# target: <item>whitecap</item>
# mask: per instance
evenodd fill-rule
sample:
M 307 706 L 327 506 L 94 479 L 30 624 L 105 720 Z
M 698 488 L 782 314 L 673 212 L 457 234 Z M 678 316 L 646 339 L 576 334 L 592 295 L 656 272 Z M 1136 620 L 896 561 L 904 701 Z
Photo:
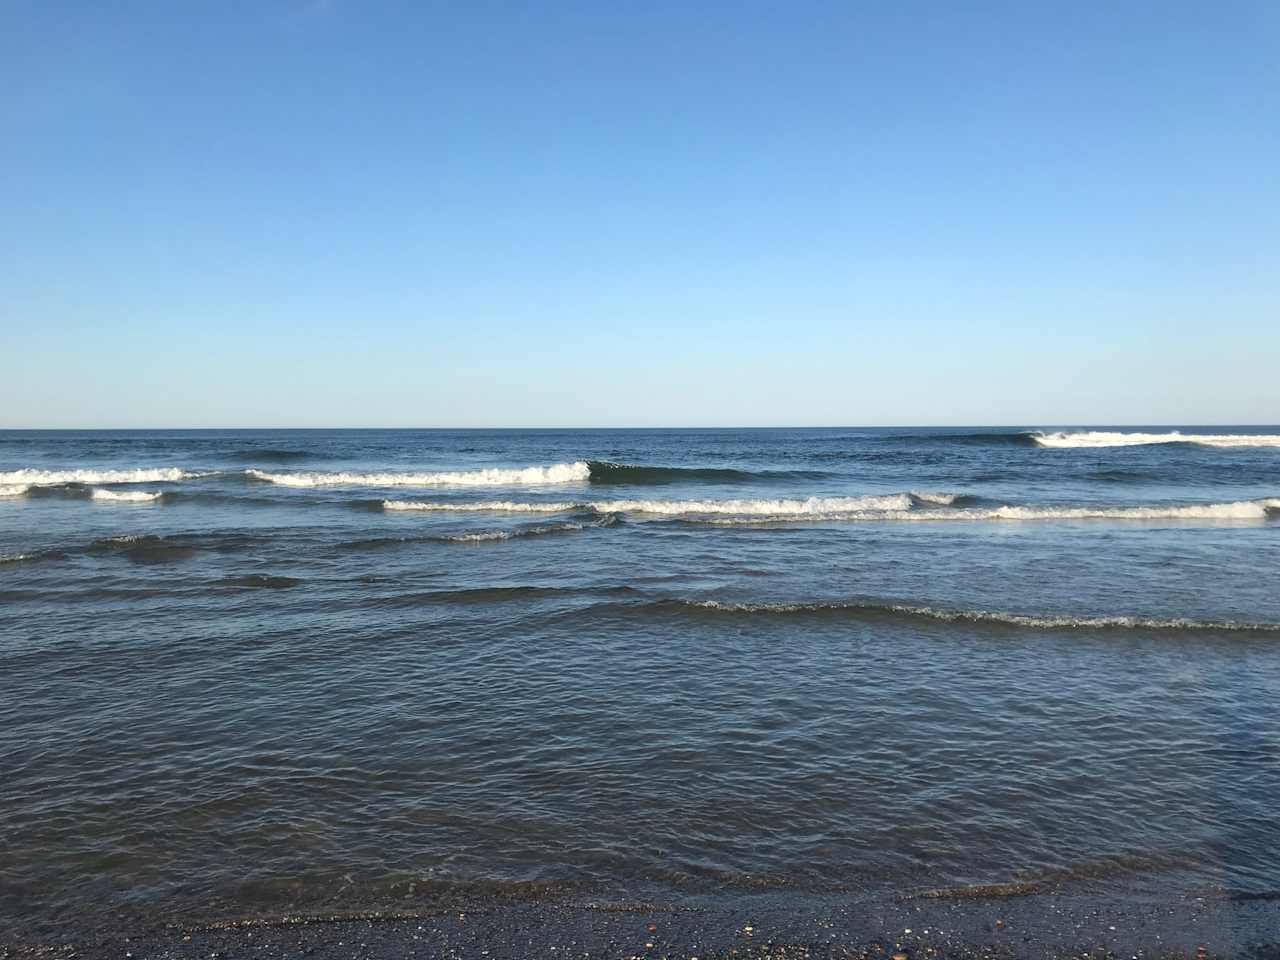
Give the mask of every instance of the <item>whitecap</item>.
M 31 486 L 71 483 L 96 484 L 160 482 L 174 482 L 209 475 L 175 468 L 138 468 L 125 470 L 116 469 L 108 470 L 75 469 L 67 470 L 49 470 L 23 469 L 0 473 L 0 484 L 24 484 Z
M 464 503 L 383 500 L 383 509 L 390 511 L 457 512 L 505 512 L 528 513 L 558 513 L 581 508 L 583 504 L 568 502 L 533 502 L 487 501 Z
M 358 473 L 352 472 L 308 472 L 274 473 L 252 468 L 245 471 L 248 476 L 275 484 L 294 487 L 338 486 L 464 486 L 545 485 L 588 481 L 591 470 L 586 462 L 579 462 L 519 468 L 489 468 L 471 471 L 426 472 L 413 473 L 401 472 Z
M 158 501 L 164 494 L 159 491 L 120 491 L 98 488 L 94 488 L 91 495 L 92 499 L 98 501 L 141 503 Z
M 1079 432 L 1056 432 L 1031 434 L 1039 446 L 1054 448 L 1094 448 L 1175 443 L 1185 443 L 1218 447 L 1280 447 L 1280 435 L 1216 434 L 1184 434 L 1179 431 L 1159 433 L 1099 431 L 1083 431 Z

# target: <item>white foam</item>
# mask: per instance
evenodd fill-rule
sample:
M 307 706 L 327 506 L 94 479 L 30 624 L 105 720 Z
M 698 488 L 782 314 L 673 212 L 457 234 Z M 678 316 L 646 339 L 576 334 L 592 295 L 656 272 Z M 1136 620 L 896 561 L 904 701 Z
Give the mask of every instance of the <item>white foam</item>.
M 273 473 L 251 468 L 245 471 L 247 475 L 276 484 L 295 487 L 338 486 L 471 486 L 542 485 L 581 482 L 589 480 L 590 472 L 587 462 L 580 462 L 510 469 L 492 468 L 479 470 L 425 473 L 381 473 L 319 472 Z
M 921 502 L 944 506 L 949 506 L 955 503 L 962 495 L 951 493 L 926 492 L 912 491 L 911 496 L 915 499 Z
M 1270 511 L 1280 511 L 1280 498 L 1222 503 L 1148 506 L 1091 506 L 1069 507 L 1011 505 L 959 508 L 945 505 L 956 503 L 961 494 L 915 493 L 878 496 L 844 497 L 812 497 L 805 499 L 754 499 L 694 500 L 627 499 L 572 502 L 485 501 L 465 503 L 384 500 L 382 506 L 387 511 L 554 513 L 586 508 L 600 514 L 629 513 L 688 518 L 721 525 L 778 523 L 793 520 L 820 521 L 1041 521 L 1106 520 L 1266 520 Z
M 1269 509 L 1280 509 L 1280 502 L 1264 501 L 1240 501 L 1230 503 L 1148 507 L 1041 507 L 1006 505 L 992 508 L 853 510 L 815 513 L 804 518 L 821 521 L 947 521 L 1060 521 L 1083 520 L 1250 520 L 1267 519 Z M 729 519 L 707 519 L 709 523 L 726 525 L 770 523 L 790 519 L 782 514 L 758 517 L 740 516 Z
M 129 470 L 91 470 L 85 469 L 63 470 L 47 470 L 25 469 L 0 473 L 0 484 L 24 484 L 31 486 L 71 483 L 98 484 L 161 482 L 173 482 L 209 475 L 173 468 L 140 468 Z
M 840 497 L 813 497 L 805 499 L 659 500 L 636 499 L 630 500 L 595 501 L 583 504 L 598 512 L 628 512 L 675 516 L 720 515 L 783 517 L 790 516 L 809 516 L 848 512 L 909 511 L 912 505 L 911 494 L 895 494 L 886 496 Z
M 1280 435 L 1214 434 L 1184 434 L 1179 431 L 1163 433 L 1134 433 L 1099 431 L 1033 433 L 1034 442 L 1044 447 L 1061 448 L 1090 448 L 1175 443 L 1189 443 L 1219 447 L 1280 447 Z
M 113 502 L 130 502 L 137 503 L 157 501 L 164 494 L 159 491 L 152 492 L 146 491 L 117 491 L 98 488 L 94 488 L 91 495 L 94 500 Z
M 0 498 L 15 498 L 24 496 L 30 488 L 31 484 L 23 484 L 0 484 Z
M 1177 519 L 1265 519 L 1268 511 L 1262 501 L 1239 501 L 1228 503 L 1149 507 L 1102 507 L 1046 508 L 1015 506 L 1003 506 L 990 511 L 993 519 L 1021 520 L 1056 519 L 1119 519 L 1142 520 Z M 987 511 L 974 511 L 981 515 Z
M 1280 632 L 1280 624 L 1233 621 L 1204 621 L 1185 618 L 1147 618 L 1132 616 L 1079 617 L 1046 615 L 1027 615 L 977 610 L 950 610 L 902 604 L 850 603 L 738 603 L 708 600 L 704 601 L 681 601 L 691 606 L 730 612 L 786 614 L 791 613 L 816 613 L 845 610 L 855 613 L 892 613 L 951 622 L 988 622 L 1019 626 L 1054 629 L 1122 628 Z
M 550 502 L 542 503 L 534 502 L 488 501 L 469 503 L 457 503 L 422 501 L 404 501 L 384 500 L 382 506 L 387 511 L 462 512 L 505 512 L 528 513 L 552 513 L 563 512 L 580 508 L 582 504 L 567 502 Z

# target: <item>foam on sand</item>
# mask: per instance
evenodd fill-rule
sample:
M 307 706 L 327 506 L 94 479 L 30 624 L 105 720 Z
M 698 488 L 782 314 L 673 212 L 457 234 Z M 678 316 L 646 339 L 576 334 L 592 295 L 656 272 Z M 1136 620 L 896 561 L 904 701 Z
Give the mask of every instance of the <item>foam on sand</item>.
M 490 468 L 472 471 L 427 472 L 419 473 L 380 472 L 376 473 L 332 472 L 309 472 L 273 473 L 251 468 L 245 471 L 248 476 L 275 484 L 294 487 L 345 486 L 527 486 L 585 482 L 590 478 L 590 468 L 586 462 L 578 462 L 520 468 Z

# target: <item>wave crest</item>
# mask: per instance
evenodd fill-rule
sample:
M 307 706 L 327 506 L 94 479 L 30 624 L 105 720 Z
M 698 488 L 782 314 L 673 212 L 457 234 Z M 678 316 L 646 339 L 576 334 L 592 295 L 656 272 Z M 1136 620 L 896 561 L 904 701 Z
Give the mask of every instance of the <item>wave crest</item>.
M 813 497 L 802 499 L 663 500 L 632 499 L 628 500 L 594 501 L 583 505 L 600 512 L 628 512 L 675 516 L 704 515 L 767 516 L 774 517 L 827 515 L 840 512 L 910 510 L 913 504 L 912 494 L 904 493 L 880 496 L 838 497 Z
M 1032 433 L 1035 443 L 1042 447 L 1057 448 L 1094 448 L 1179 443 L 1219 447 L 1280 447 L 1280 435 L 1214 434 L 1184 434 L 1179 431 L 1156 433 L 1100 431 L 1082 431 L 1074 432 Z
M 0 498 L 16 498 L 24 496 L 30 488 L 30 484 L 16 483 L 18 484 L 0 484 Z
M 713 483 L 748 483 L 773 479 L 802 478 L 813 479 L 825 477 L 826 473 L 819 471 L 796 471 L 772 470 L 756 471 L 728 468 L 684 467 L 638 465 L 592 460 L 588 462 L 591 483 L 601 485 L 655 485 L 693 481 Z
M 604 525 L 597 521 L 592 523 L 572 522 L 531 526 L 509 530 L 478 531 L 439 537 L 442 541 L 454 543 L 472 543 L 495 542 L 534 537 L 580 532 L 590 527 L 596 527 Z
M 54 470 L 23 469 L 0 473 L 0 484 L 25 484 L 29 486 L 54 485 L 70 483 L 93 484 L 141 483 L 150 482 L 175 482 L 209 475 L 175 468 L 139 468 L 129 470 L 92 470 L 88 469 Z
M 383 500 L 382 505 L 383 509 L 389 511 L 456 512 L 502 512 L 525 513 L 551 513 L 564 512 L 582 508 L 583 504 L 570 502 L 533 502 L 487 501 L 468 503 L 454 503 L 444 502 Z
M 752 499 L 692 500 L 630 499 L 559 502 L 480 501 L 459 503 L 443 501 L 382 501 L 383 510 L 447 513 L 498 512 L 523 513 L 555 513 L 586 509 L 600 514 L 629 513 L 680 518 L 719 525 L 762 524 L 795 521 L 951 521 L 1158 520 L 1263 520 L 1280 511 L 1280 498 L 1223 503 L 1143 506 L 1083 506 L 1077 507 L 1004 505 L 992 507 L 965 506 L 975 498 L 963 494 L 913 492 L 896 494 L 849 497 L 812 497 L 805 499 Z
M 244 471 L 250 477 L 275 484 L 294 487 L 338 486 L 528 486 L 584 482 L 590 478 L 590 468 L 585 461 L 520 468 L 489 468 L 471 471 L 458 471 L 407 473 L 385 472 L 376 473 L 324 472 L 272 473 L 253 468 Z
M 1216 621 L 1185 618 L 1150 618 L 1135 616 L 1110 616 L 1080 617 L 1060 615 L 1031 615 L 979 610 L 961 610 L 938 608 L 922 605 L 871 602 L 741 603 L 710 600 L 682 600 L 676 602 L 685 607 L 734 614 L 789 615 L 846 615 L 852 617 L 894 616 L 948 622 L 971 622 L 1055 630 L 1087 630 L 1148 629 L 1152 630 L 1280 633 L 1280 623 L 1238 621 L 1230 620 Z
M 1266 520 L 1275 512 L 1280 512 L 1280 499 L 1223 503 L 1140 507 L 1047 507 L 1006 505 L 990 508 L 847 510 L 815 512 L 804 519 L 835 522 L 878 521 L 926 522 L 935 521 L 955 522 L 1112 520 L 1131 521 L 1182 520 Z M 720 525 L 756 524 L 785 521 L 786 515 L 773 514 L 756 517 L 708 518 L 705 522 Z
M 92 500 L 112 502 L 127 502 L 138 503 L 158 501 L 164 494 L 159 491 L 152 492 L 144 491 L 118 491 L 99 488 L 93 488 L 91 495 Z

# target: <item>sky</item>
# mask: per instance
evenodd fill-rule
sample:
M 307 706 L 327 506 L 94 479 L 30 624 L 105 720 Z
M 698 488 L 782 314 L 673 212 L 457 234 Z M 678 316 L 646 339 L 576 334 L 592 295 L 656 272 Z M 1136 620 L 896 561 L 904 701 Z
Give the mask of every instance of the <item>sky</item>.
M 355 2 L 351 0 L 0 2 L 0 427 L 1047 425 L 1280 423 L 1280 3 L 1261 2 L 665 2 Z

